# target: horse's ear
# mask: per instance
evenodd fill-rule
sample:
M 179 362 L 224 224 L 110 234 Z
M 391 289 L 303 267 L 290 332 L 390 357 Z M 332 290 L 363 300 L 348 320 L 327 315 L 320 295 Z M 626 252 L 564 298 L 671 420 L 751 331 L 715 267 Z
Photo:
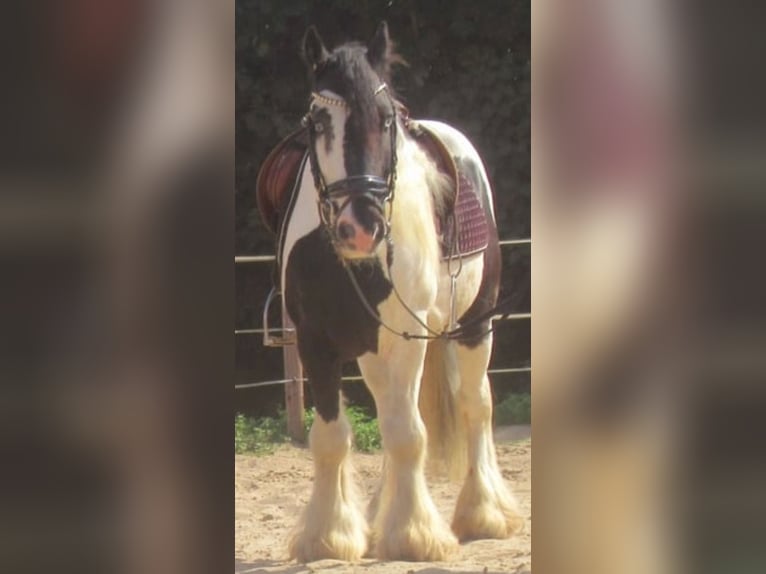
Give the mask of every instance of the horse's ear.
M 307 64 L 312 72 L 316 70 L 318 66 L 326 60 L 329 54 L 316 28 L 312 25 L 307 30 L 304 36 L 303 43 L 303 56 Z
M 374 69 L 385 72 L 388 72 L 388 62 L 392 47 L 388 31 L 388 27 L 386 21 L 381 21 L 373 37 L 368 46 L 367 55 L 368 60 Z

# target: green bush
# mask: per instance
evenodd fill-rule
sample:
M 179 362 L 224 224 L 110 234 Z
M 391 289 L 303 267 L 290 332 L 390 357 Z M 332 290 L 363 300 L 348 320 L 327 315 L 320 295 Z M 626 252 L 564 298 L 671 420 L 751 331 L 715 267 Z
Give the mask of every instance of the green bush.
M 315 416 L 315 409 L 306 409 L 304 413 L 304 426 L 305 436 L 308 438 L 311 427 L 313 424 Z
M 246 453 L 265 454 L 273 452 L 276 445 L 288 441 L 286 413 L 281 410 L 276 417 L 251 418 L 241 414 L 235 415 L 235 453 L 240 454 Z M 381 439 L 378 427 L 377 421 L 368 414 L 366 410 L 359 407 L 347 407 L 346 412 L 351 425 L 354 438 L 354 447 L 361 452 L 372 452 L 381 448 Z M 314 409 L 305 410 L 304 427 L 307 437 L 315 417 Z
M 363 452 L 371 452 L 382 448 L 382 443 L 377 420 L 372 418 L 365 410 L 358 407 L 349 407 L 346 411 L 347 415 L 352 427 L 354 438 L 354 443 L 357 450 Z
M 531 421 L 531 395 L 528 393 L 511 393 L 495 406 L 495 425 L 524 424 L 529 424 Z
M 235 453 L 240 454 L 248 452 L 259 454 L 272 452 L 276 444 L 284 442 L 287 436 L 286 427 L 287 429 L 285 412 L 280 412 L 277 418 L 266 417 L 254 419 L 241 414 L 235 414 Z
M 357 406 L 351 406 L 346 408 L 346 414 L 351 425 L 354 439 L 354 446 L 357 451 L 364 452 L 371 452 L 381 449 L 382 445 L 377 420 L 371 417 L 365 409 Z M 307 437 L 315 417 L 315 413 L 314 409 L 309 409 L 305 411 L 304 422 L 304 426 Z

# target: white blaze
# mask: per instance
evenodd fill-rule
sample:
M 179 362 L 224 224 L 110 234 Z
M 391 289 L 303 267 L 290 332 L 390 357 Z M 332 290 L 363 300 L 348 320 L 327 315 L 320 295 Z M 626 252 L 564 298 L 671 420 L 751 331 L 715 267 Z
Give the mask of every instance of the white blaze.
M 331 130 L 326 129 L 317 136 L 316 144 L 317 160 L 326 184 L 330 184 L 336 181 L 347 178 L 347 174 L 345 166 L 343 145 L 345 133 L 345 124 L 350 111 L 342 104 L 343 100 L 336 93 L 324 89 L 319 95 L 338 102 L 339 104 L 325 103 L 320 99 L 315 99 L 313 105 L 318 109 L 325 110 L 331 116 Z M 326 136 L 332 133 L 333 137 L 328 149 Z

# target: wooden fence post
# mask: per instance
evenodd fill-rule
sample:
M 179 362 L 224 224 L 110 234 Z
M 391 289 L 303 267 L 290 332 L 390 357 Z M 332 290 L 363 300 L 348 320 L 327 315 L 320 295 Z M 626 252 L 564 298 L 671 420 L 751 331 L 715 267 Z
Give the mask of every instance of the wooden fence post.
M 303 372 L 296 344 L 283 346 L 283 358 L 285 379 L 293 379 L 285 384 L 285 398 L 288 434 L 294 441 L 305 442 L 304 419 Z M 295 328 L 283 304 L 282 309 L 282 324 L 285 329 Z

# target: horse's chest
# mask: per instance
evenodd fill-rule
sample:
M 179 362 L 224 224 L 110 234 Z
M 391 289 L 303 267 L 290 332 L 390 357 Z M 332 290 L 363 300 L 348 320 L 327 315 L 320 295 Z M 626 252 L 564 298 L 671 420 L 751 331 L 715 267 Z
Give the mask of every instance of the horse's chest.
M 285 300 L 288 311 L 296 325 L 300 336 L 302 331 L 321 337 L 334 346 L 337 353 L 345 360 L 350 360 L 368 352 L 377 352 L 379 324 L 370 315 L 363 305 L 327 236 L 320 227 L 296 241 L 290 252 L 285 273 Z M 390 295 L 392 289 L 378 261 L 353 265 L 352 270 L 370 306 L 374 309 Z

